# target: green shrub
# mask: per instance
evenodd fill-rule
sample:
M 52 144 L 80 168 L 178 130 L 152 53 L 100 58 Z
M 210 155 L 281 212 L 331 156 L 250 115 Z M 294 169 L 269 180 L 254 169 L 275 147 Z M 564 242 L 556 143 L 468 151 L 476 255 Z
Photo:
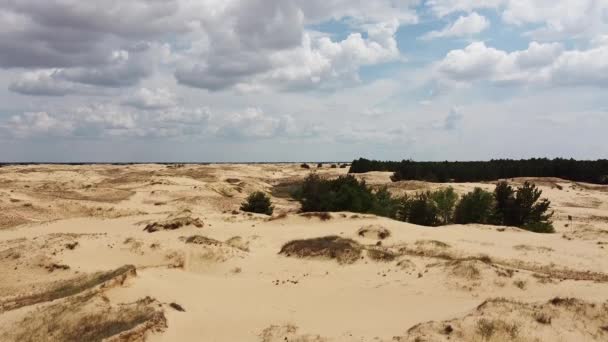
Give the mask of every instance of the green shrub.
M 397 209 L 397 201 L 393 199 L 389 191 L 385 187 L 375 192 L 366 185 L 365 181 L 358 181 L 353 175 L 341 176 L 335 179 L 322 179 L 316 174 L 312 173 L 305 179 L 300 187 L 292 193 L 292 197 L 300 202 L 302 212 L 327 212 L 346 211 L 362 213 L 372 213 L 381 216 L 393 217 Z
M 533 223 L 528 223 L 525 225 L 520 228 L 522 228 L 526 230 L 538 233 L 555 233 L 555 230 L 551 222 L 535 222 Z
M 433 200 L 429 191 L 415 194 L 413 197 L 405 196 L 401 199 L 399 209 L 397 213 L 397 219 L 414 224 L 428 226 L 437 226 L 440 224 L 439 215 L 439 210 L 436 204 Z
M 435 202 L 440 220 L 443 225 L 449 224 L 452 220 L 455 205 L 458 199 L 458 195 L 451 186 L 443 189 L 437 190 L 431 193 L 431 199 Z
M 383 187 L 377 191 L 374 195 L 375 198 L 370 212 L 378 216 L 382 216 L 386 217 L 395 218 L 399 207 L 399 201 L 392 197 L 391 193 L 388 191 L 387 187 Z
M 240 208 L 242 211 L 270 215 L 272 215 L 274 209 L 271 203 L 270 197 L 262 192 L 258 191 L 253 193 L 252 193 L 247 197 L 246 201 L 242 203 Z
M 520 187 L 515 190 L 504 181 L 498 183 L 495 189 L 494 194 L 496 204 L 493 215 L 493 223 L 499 225 L 515 226 L 536 232 L 542 232 L 546 233 L 554 231 L 550 221 L 553 212 L 548 213 L 550 205 L 550 201 L 546 199 L 539 199 L 543 192 L 533 184 L 526 182 Z
M 463 195 L 460 201 L 457 205 L 454 212 L 454 222 L 458 224 L 464 224 L 475 223 L 486 224 L 490 223 L 493 212 L 494 202 L 493 194 L 480 188 L 475 188 L 473 191 Z

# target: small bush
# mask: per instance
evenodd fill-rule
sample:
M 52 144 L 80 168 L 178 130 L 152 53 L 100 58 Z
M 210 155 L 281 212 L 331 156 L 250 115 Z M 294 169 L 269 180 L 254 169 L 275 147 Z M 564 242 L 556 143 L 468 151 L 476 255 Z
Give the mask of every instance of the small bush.
M 323 164 L 322 163 L 318 163 L 317 166 L 317 168 L 322 168 L 323 166 Z
M 458 224 L 466 224 L 473 223 L 486 224 L 490 222 L 494 203 L 494 199 L 492 193 L 485 191 L 480 188 L 473 189 L 475 190 L 464 195 L 456 207 L 454 213 L 454 222 Z
M 263 214 L 272 215 L 274 209 L 271 203 L 271 200 L 269 196 L 262 192 L 258 191 L 250 194 L 247 198 L 245 202 L 243 202 L 240 208 L 242 211 Z
M 304 163 L 300 165 L 301 168 L 306 169 L 310 169 L 310 166 L 308 164 Z
M 522 228 L 529 231 L 537 233 L 555 233 L 555 230 L 551 222 L 533 222 L 525 225 L 520 228 Z
M 494 193 L 496 203 L 493 214 L 492 220 L 494 224 L 520 227 L 524 229 L 539 233 L 553 233 L 554 229 L 550 221 L 553 212 L 548 212 L 550 205 L 550 201 L 546 199 L 539 199 L 543 192 L 533 184 L 526 182 L 521 187 L 514 189 L 505 182 L 499 182 L 496 186 Z
M 438 226 L 440 223 L 438 217 L 439 211 L 435 202 L 432 200 L 430 192 L 425 192 L 419 193 L 412 197 L 404 196 L 402 199 L 396 216 L 399 220 L 419 225 L 430 226 Z
M 441 224 L 445 225 L 450 223 L 452 219 L 454 208 L 458 199 L 458 196 L 452 187 L 446 187 L 448 188 L 438 190 L 431 193 L 431 197 L 436 204 L 441 223 Z
M 333 164 L 329 167 L 332 168 L 337 168 L 337 165 L 335 164 Z

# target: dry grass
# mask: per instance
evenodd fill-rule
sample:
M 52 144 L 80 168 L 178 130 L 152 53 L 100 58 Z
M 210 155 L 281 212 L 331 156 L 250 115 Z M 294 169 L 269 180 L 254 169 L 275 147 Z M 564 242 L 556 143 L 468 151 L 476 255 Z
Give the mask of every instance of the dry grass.
M 479 336 L 484 340 L 488 341 L 489 340 L 496 335 L 500 335 L 506 337 L 510 340 L 513 340 L 517 338 L 519 334 L 519 328 L 516 324 L 503 321 L 499 319 L 488 319 L 482 318 L 477 322 L 476 331 Z
M 322 221 L 326 221 L 332 219 L 332 217 L 330 213 L 326 212 L 306 212 L 299 215 L 306 218 L 318 218 Z
M 367 254 L 369 258 L 375 261 L 385 262 L 389 262 L 395 260 L 399 255 L 396 254 L 390 251 L 380 248 L 375 248 L 371 247 L 367 249 Z
M 0 335 L 2 341 L 36 342 L 57 341 L 73 342 L 84 341 L 90 342 L 113 341 L 143 341 L 148 330 L 163 330 L 166 326 L 166 320 L 157 302 L 147 297 L 134 303 L 112 306 L 102 297 L 91 292 L 86 294 L 68 298 L 57 303 L 40 308 L 29 314 L 8 329 L 4 329 Z
M 355 241 L 350 239 L 346 239 L 336 236 L 327 236 L 325 237 L 290 241 L 281 248 L 279 254 L 290 257 L 309 258 L 321 258 L 334 259 L 343 264 L 349 264 L 353 263 L 360 258 L 363 247 Z
M 195 244 L 211 246 L 220 246 L 224 244 L 220 241 L 214 239 L 199 235 L 195 235 L 193 236 L 187 237 L 184 242 L 191 244 Z
M 122 284 L 129 276 L 135 275 L 136 271 L 135 267 L 131 265 L 127 265 L 111 271 L 95 273 L 91 275 L 82 276 L 77 278 L 59 282 L 46 291 L 29 295 L 6 299 L 0 302 L 0 312 L 4 311 L 13 310 L 22 307 L 72 296 L 98 286 L 102 286 L 112 281 L 117 281 Z
M 375 225 L 369 225 L 359 229 L 357 233 L 360 237 L 375 238 L 373 239 L 383 240 L 389 237 L 390 237 L 391 233 L 387 228 L 381 226 Z
M 415 245 L 420 246 L 430 246 L 444 249 L 446 248 L 448 248 L 452 247 L 448 244 L 437 240 L 419 240 L 415 242 Z
M 608 317 L 608 303 L 591 303 L 572 298 L 556 298 L 546 303 L 525 303 L 502 298 L 498 298 L 485 301 L 475 309 L 461 317 L 447 321 L 439 322 L 433 321 L 416 325 L 409 329 L 406 336 L 394 337 L 395 341 L 491 341 L 495 342 L 514 341 L 520 342 L 529 341 L 560 341 L 565 335 L 569 341 L 608 341 L 608 331 L 602 330 Z
M 185 226 L 194 226 L 198 228 L 202 228 L 205 224 L 198 218 L 194 218 L 190 216 L 183 216 L 179 217 L 169 218 L 163 221 L 150 223 L 145 226 L 144 231 L 152 233 L 161 230 L 175 230 Z

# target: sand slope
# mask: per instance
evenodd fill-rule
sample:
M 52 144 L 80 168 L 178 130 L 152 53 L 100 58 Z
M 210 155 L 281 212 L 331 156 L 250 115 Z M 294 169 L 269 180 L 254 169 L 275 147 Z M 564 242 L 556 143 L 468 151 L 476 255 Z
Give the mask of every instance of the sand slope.
M 286 196 L 290 186 L 310 172 L 292 164 L 267 165 L 206 165 L 175 167 L 161 165 L 25 166 L 0 168 L 0 327 L 0 341 L 75 340 L 84 335 L 88 340 L 167 341 L 482 341 L 608 341 L 608 187 L 574 183 L 558 179 L 532 179 L 553 203 L 557 234 L 536 234 L 509 227 L 470 226 L 422 227 L 373 216 L 349 213 L 332 213 L 328 219 L 297 214 L 298 205 Z M 276 208 L 274 217 L 238 212 L 239 203 L 255 189 L 272 193 Z M 446 186 L 421 182 L 390 182 L 388 172 L 359 175 L 373 186 L 387 185 L 395 194 Z M 460 194 L 479 186 L 492 190 L 493 184 L 453 184 Z M 346 173 L 346 169 L 324 167 L 316 172 L 328 177 Z M 50 332 L 42 338 L 41 329 Z

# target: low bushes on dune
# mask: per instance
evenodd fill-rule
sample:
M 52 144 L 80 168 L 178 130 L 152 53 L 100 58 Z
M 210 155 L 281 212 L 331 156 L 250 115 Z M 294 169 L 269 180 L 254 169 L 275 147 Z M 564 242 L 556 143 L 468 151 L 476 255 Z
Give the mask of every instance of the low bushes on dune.
M 477 188 L 466 194 L 458 202 L 458 196 L 452 187 L 437 190 L 395 197 L 385 187 L 378 190 L 372 190 L 364 181 L 360 181 L 351 175 L 343 176 L 333 179 L 324 179 L 312 172 L 292 193 L 292 197 L 299 201 L 303 212 L 328 212 L 347 211 L 359 213 L 368 213 L 426 226 L 439 226 L 453 223 L 464 224 L 472 223 L 515 226 L 538 233 L 550 233 L 555 232 L 551 223 L 550 200 L 541 199 L 542 192 L 534 184 L 526 183 L 515 190 L 505 182 L 498 183 L 493 193 Z

